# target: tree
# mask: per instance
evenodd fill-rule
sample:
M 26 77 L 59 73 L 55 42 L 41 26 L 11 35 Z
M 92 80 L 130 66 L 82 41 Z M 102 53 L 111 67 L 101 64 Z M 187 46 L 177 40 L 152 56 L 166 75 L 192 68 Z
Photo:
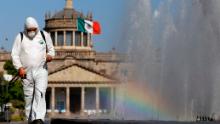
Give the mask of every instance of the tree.
M 6 97 L 6 93 L 5 95 L 4 88 L 5 90 L 3 83 L 3 72 L 0 72 L 0 87 L 1 85 L 0 90 L 0 104 L 3 112 L 3 105 L 2 107 L 3 103 L 7 102 L 5 101 L 6 99 L 5 100 Z
M 7 74 L 14 75 L 16 75 L 18 73 L 16 69 L 15 69 L 11 60 L 7 60 L 4 65 L 3 67 L 5 71 L 6 69 L 7 73 Z
M 12 102 L 13 106 L 19 108 L 24 108 L 24 98 L 22 85 L 20 80 L 17 80 L 17 81 L 10 84 L 9 83 L 9 82 L 3 80 L 1 81 L 3 93 L 2 94 L 0 97 L 0 102 L 6 103 L 8 102 Z M 18 72 L 17 71 L 14 67 L 11 60 L 7 60 L 9 61 L 6 61 L 3 67 L 4 69 L 7 73 L 8 74 L 15 76 Z M 3 76 L 4 75 L 1 75 L 1 80 Z

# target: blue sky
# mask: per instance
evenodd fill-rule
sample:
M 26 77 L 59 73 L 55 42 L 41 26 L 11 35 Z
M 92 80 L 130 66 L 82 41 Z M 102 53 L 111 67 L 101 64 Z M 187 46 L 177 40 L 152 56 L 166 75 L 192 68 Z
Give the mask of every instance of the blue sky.
M 65 0 L 21 0 L 17 1 L 7 0 L 2 0 L 0 6 L 0 46 L 4 47 L 10 51 L 15 37 L 17 33 L 23 30 L 24 21 L 26 17 L 31 16 L 36 18 L 41 28 L 45 27 L 44 26 L 44 17 L 45 13 L 49 11 L 53 13 L 62 10 L 65 5 Z M 125 8 L 129 0 L 74 0 L 74 8 L 78 11 L 82 12 L 86 15 L 88 11 L 93 13 L 93 20 L 97 20 L 101 23 L 102 27 L 102 34 L 97 36 L 93 36 L 94 46 L 97 51 L 109 51 L 112 47 L 116 47 L 117 43 L 120 39 L 120 30 L 123 23 L 123 18 L 125 15 Z M 157 6 L 159 0 L 153 0 L 153 6 Z M 8 37 L 8 41 L 4 40 Z

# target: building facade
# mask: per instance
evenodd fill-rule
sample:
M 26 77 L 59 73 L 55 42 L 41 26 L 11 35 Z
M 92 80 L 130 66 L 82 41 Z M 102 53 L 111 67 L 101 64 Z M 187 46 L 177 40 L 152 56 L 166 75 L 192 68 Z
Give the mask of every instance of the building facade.
M 48 82 L 48 88 L 46 94 L 47 112 L 49 117 L 71 117 L 76 116 L 85 117 L 88 115 L 108 115 L 114 112 L 117 92 L 116 93 L 117 88 L 121 82 L 118 77 L 129 76 L 130 72 L 127 70 L 130 64 L 126 62 L 128 57 L 126 55 L 117 53 L 113 48 L 112 51 L 104 53 L 96 52 L 93 48 L 92 34 L 81 32 L 77 30 L 77 18 L 80 17 L 92 21 L 93 17 L 92 13 L 88 13 L 86 16 L 82 13 L 77 11 L 73 8 L 73 0 L 66 0 L 66 4 L 64 9 L 54 14 L 48 13 L 45 14 L 45 25 L 44 29 L 50 34 L 55 48 L 56 54 L 54 60 L 48 64 L 49 73 Z M 3 71 L 3 65 L 5 61 L 11 59 L 9 52 L 0 52 L 0 71 Z
M 48 81 L 49 81 L 46 99 L 47 99 L 47 111 L 49 116 L 51 117 L 63 115 L 71 117 L 74 115 L 80 116 L 105 114 L 107 115 L 113 113 L 114 111 L 116 99 L 116 90 L 118 86 L 121 82 L 118 77 L 127 73 L 127 68 L 129 64 L 125 62 L 126 56 L 118 53 L 116 53 L 114 49 L 107 53 L 100 53 L 96 52 L 93 48 L 92 34 L 81 32 L 77 30 L 77 19 L 78 17 L 92 21 L 93 17 L 92 13 L 89 13 L 85 16 L 84 14 L 77 11 L 73 8 L 73 0 L 66 0 L 66 4 L 64 9 L 54 14 L 48 13 L 45 14 L 45 30 L 50 33 L 55 47 L 56 55 L 54 61 L 49 64 L 50 73 Z

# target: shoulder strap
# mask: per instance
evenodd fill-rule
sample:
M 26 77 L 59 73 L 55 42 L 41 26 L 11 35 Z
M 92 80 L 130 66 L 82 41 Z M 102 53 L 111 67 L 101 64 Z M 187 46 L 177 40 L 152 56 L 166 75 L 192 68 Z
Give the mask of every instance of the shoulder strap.
M 46 52 L 48 52 L 48 48 L 47 43 L 44 32 L 41 30 L 40 32 L 42 37 L 43 37 L 44 40 L 46 45 Z
M 21 39 L 21 43 L 23 40 L 23 32 L 20 32 Z
M 44 34 L 42 30 L 40 32 L 45 42 L 46 42 L 46 39 Z

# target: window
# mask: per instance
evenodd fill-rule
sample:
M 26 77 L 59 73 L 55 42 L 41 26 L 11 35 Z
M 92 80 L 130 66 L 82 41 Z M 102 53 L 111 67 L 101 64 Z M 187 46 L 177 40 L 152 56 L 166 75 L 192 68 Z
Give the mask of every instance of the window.
M 55 32 L 50 32 L 51 37 L 53 44 L 54 46 L 55 44 Z
M 72 46 L 73 45 L 72 41 L 73 37 L 72 33 L 74 32 L 71 31 L 67 31 L 66 34 L 66 45 L 68 46 Z
M 64 44 L 64 38 L 63 31 L 58 31 L 57 35 L 58 33 L 57 40 L 57 45 L 59 46 L 63 46 Z
M 100 104 L 100 109 L 103 110 L 104 113 L 110 111 L 111 107 L 111 89 L 109 88 L 100 88 L 99 92 L 100 96 L 99 94 Z
M 77 46 L 81 46 L 81 32 L 77 31 L 75 33 L 75 45 Z
M 83 44 L 84 46 L 88 46 L 88 34 L 86 33 L 84 33 L 83 38 Z
M 56 110 L 58 110 L 60 112 L 64 112 L 65 110 L 65 104 L 66 96 L 65 89 L 63 88 L 61 89 L 57 89 L 55 92 L 56 96 L 55 97 L 56 102 L 55 100 L 55 106 Z
M 96 108 L 96 100 L 95 102 L 96 96 L 96 88 L 90 87 L 92 88 L 85 88 L 85 109 L 90 110 L 92 110 Z

